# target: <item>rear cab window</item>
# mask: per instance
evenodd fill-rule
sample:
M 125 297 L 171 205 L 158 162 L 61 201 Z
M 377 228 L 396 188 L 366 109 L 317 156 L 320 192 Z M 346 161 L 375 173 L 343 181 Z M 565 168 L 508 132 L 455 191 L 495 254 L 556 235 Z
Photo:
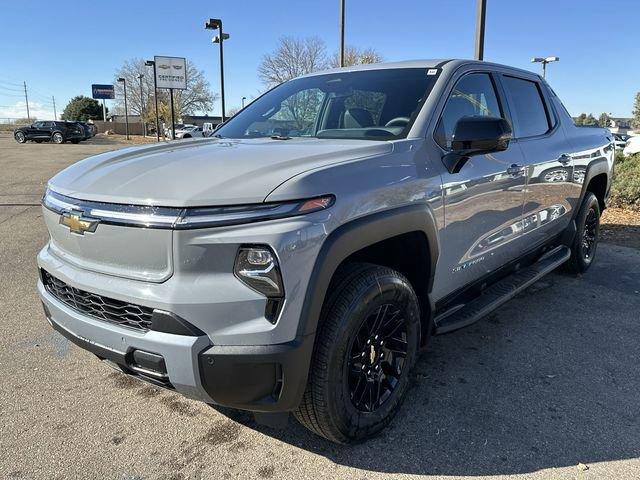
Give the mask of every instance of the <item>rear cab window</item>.
M 518 77 L 502 75 L 502 84 L 507 94 L 509 102 L 510 109 L 514 124 L 514 129 L 516 138 L 523 138 L 537 136 L 545 134 L 552 128 L 551 117 L 545 102 L 538 82 L 523 79 Z

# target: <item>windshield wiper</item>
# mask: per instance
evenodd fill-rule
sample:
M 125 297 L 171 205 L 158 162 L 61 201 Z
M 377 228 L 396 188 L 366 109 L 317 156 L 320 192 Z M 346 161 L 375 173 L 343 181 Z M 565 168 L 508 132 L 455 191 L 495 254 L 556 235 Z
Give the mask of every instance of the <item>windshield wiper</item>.
M 282 135 L 273 135 L 269 137 L 274 140 L 288 140 L 292 138 L 293 137 Z

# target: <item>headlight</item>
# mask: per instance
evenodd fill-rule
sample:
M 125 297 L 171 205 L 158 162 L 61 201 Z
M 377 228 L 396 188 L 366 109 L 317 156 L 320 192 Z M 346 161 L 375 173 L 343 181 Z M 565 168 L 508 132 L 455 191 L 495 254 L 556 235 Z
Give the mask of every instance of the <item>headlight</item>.
M 271 249 L 266 246 L 246 246 L 239 249 L 234 266 L 234 274 L 238 279 L 251 288 L 265 296 L 267 299 L 264 315 L 267 320 L 275 324 L 282 306 L 284 298 L 284 289 L 280 269 L 277 258 Z
M 203 208 L 187 208 L 175 224 L 175 229 L 189 229 L 242 224 L 260 221 L 271 220 L 306 214 L 326 209 L 332 206 L 335 200 L 333 194 L 320 197 L 299 201 L 280 203 L 273 203 L 238 206 Z
M 243 247 L 239 249 L 236 259 L 234 270 L 235 275 L 244 283 L 267 297 L 281 297 L 284 293 L 279 266 L 276 257 L 268 247 L 264 246 L 257 246 L 253 247 Z

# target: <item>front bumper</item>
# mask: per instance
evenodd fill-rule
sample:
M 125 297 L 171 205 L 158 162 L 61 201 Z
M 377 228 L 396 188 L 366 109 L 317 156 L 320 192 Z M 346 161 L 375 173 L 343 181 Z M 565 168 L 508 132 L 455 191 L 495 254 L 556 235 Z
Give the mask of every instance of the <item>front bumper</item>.
M 47 318 L 52 327 L 72 342 L 102 359 L 116 363 L 123 372 L 154 384 L 173 389 L 190 398 L 210 403 L 254 411 L 267 412 L 289 411 L 296 408 L 304 391 L 313 346 L 314 334 L 285 344 L 262 346 L 238 346 L 212 345 L 210 338 L 206 335 L 197 336 L 172 334 L 150 330 L 145 332 L 112 324 L 76 311 L 60 301 L 44 288 L 43 282 L 39 281 L 38 288 Z M 160 359 L 161 368 L 153 369 L 143 368 L 136 362 L 136 351 Z

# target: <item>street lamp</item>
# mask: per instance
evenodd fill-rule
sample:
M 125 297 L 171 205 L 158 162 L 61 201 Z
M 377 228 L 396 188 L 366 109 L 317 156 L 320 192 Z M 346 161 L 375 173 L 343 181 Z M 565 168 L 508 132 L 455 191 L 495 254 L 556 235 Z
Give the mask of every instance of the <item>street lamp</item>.
M 245 106 L 245 102 L 247 98 L 248 97 L 243 96 L 242 99 L 242 108 L 246 107 Z
M 146 137 L 146 123 L 144 119 L 145 113 L 144 101 L 143 92 L 143 84 L 142 79 L 144 78 L 144 74 L 140 73 L 137 78 L 139 79 L 140 91 L 140 117 L 143 129 L 143 136 Z
M 224 80 L 224 71 L 223 48 L 223 42 L 229 39 L 229 34 L 223 33 L 223 29 L 222 20 L 210 18 L 205 24 L 205 29 L 218 30 L 220 34 L 212 38 L 212 43 L 219 43 L 220 59 L 220 74 L 221 96 L 221 117 L 223 123 L 225 120 L 225 103 Z
M 543 78 L 545 78 L 546 74 L 546 64 L 554 62 L 559 61 L 559 57 L 555 56 L 552 56 L 548 57 L 533 57 L 531 60 L 532 63 L 542 63 L 543 69 Z
M 155 61 L 151 60 L 145 61 L 145 66 L 149 66 L 153 67 L 154 85 L 154 99 L 155 105 L 156 127 L 156 134 L 157 140 L 159 143 L 160 139 L 159 119 L 158 106 L 157 83 L 156 72 L 156 66 Z
M 117 79 L 118 82 L 123 83 L 124 91 L 125 112 L 126 134 L 126 139 L 128 140 L 130 139 L 129 134 L 128 111 L 127 106 L 127 94 L 126 83 L 126 79 L 122 77 L 121 77 Z

